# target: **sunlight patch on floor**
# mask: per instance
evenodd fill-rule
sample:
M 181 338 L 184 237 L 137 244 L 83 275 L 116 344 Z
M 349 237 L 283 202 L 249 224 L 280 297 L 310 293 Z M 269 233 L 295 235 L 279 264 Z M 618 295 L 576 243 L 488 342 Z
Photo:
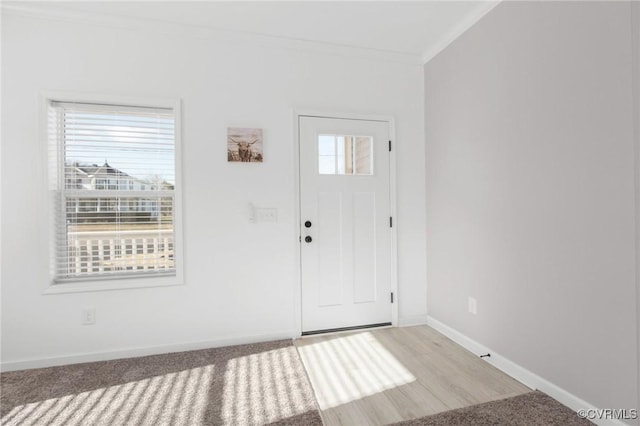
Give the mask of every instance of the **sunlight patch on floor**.
M 219 363 L 149 377 L 97 389 L 29 403 L 15 407 L 0 420 L 2 426 L 71 425 L 147 425 L 151 426 L 178 425 L 190 426 L 211 424 L 228 425 L 262 425 L 304 415 L 314 409 L 313 396 L 294 346 L 226 359 Z M 78 387 L 82 386 L 82 377 L 78 377 Z
M 292 346 L 287 348 L 254 354 L 230 360 L 225 371 L 221 416 L 224 424 L 233 425 L 262 425 L 274 422 L 301 414 L 308 410 L 309 403 L 312 397 L 308 387 L 301 385 L 295 350 Z
M 316 394 L 320 409 L 324 410 L 415 381 L 416 379 L 369 331 L 341 336 L 334 336 L 318 342 L 309 344 L 301 344 L 298 349 Z
M 207 402 L 208 389 L 213 376 L 214 365 L 176 372 L 127 383 L 27 404 L 16 407 L 1 419 L 1 423 L 6 426 L 21 425 L 46 425 L 127 424 L 150 425 L 175 423 L 180 424 L 197 424 L 202 421 Z

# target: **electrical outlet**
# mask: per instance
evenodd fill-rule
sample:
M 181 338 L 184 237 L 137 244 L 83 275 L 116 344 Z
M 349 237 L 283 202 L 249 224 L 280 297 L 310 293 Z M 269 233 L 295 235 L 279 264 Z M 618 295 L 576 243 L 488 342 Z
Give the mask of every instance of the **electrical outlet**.
M 96 311 L 94 307 L 87 307 L 89 308 L 84 308 L 82 311 L 82 324 L 85 325 L 94 325 L 96 321 Z
M 468 300 L 468 309 L 471 314 L 477 314 L 477 302 L 475 298 L 469 297 Z

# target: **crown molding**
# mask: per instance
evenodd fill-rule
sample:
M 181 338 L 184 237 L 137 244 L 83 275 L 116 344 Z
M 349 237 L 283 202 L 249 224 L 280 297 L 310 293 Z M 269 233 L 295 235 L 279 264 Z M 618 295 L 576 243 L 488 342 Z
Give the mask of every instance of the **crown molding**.
M 47 3 L 13 2 L 2 2 L 1 8 L 2 14 L 9 14 L 25 17 L 78 23 L 146 32 L 158 33 L 173 37 L 184 36 L 217 41 L 244 44 L 264 47 L 285 49 L 331 55 L 361 58 L 370 60 L 392 62 L 410 65 L 423 65 L 419 55 L 323 42 L 266 35 L 240 31 L 218 29 L 216 28 L 117 15 L 77 11 L 56 7 L 55 2 Z
M 447 33 L 436 43 L 422 54 L 422 63 L 425 64 L 431 60 L 479 21 L 487 14 L 502 2 L 502 0 L 492 0 L 480 4 L 476 10 L 468 15 L 457 25 L 453 29 Z

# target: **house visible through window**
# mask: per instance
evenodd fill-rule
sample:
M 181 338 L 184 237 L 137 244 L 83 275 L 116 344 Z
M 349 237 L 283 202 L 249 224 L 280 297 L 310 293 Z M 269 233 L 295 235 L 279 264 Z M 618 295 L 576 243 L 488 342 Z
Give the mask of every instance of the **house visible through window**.
M 153 274 L 176 274 L 175 231 L 176 153 L 176 118 L 173 108 L 153 108 L 49 101 L 49 131 L 51 170 L 50 178 L 55 200 L 54 238 L 55 242 L 53 272 L 55 282 L 62 282 L 124 276 L 147 276 Z

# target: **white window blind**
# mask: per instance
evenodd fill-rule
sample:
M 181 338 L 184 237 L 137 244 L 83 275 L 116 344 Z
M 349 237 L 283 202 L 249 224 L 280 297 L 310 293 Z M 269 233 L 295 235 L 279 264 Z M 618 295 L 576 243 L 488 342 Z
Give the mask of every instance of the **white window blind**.
M 151 274 L 175 274 L 175 237 L 176 145 L 176 119 L 173 109 L 62 102 L 51 101 L 48 105 L 48 134 L 50 145 L 50 181 L 54 196 L 53 247 L 52 271 L 55 283 L 71 281 L 127 276 L 147 276 Z

